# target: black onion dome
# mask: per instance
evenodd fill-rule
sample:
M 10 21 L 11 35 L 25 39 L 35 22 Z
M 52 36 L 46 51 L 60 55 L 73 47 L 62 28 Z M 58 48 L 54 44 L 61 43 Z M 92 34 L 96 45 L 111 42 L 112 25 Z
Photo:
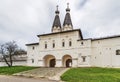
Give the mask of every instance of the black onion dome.
M 60 13 L 58 9 L 58 4 L 57 6 L 57 10 L 55 11 L 56 15 L 54 20 L 52 28 L 53 27 L 60 27 L 61 29 L 61 24 L 59 14 Z

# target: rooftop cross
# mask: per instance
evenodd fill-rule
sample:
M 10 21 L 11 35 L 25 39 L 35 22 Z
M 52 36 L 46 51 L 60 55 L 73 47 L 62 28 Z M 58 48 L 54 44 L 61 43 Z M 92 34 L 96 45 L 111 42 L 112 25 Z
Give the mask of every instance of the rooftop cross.
M 67 8 L 69 8 L 69 3 L 67 3 Z
M 66 11 L 70 12 L 68 11 L 70 11 L 69 4 L 68 2 L 67 5 Z
M 58 6 L 59 7 L 57 4 L 56 9 L 58 9 L 54 12 L 57 14 L 59 14 Z
M 56 7 L 58 12 L 58 8 L 59 6 L 57 5 Z

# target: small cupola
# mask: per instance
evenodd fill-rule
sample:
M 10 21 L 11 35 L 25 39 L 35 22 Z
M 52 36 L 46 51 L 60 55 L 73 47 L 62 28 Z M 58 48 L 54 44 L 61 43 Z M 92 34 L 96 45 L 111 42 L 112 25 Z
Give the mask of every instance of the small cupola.
M 56 16 L 55 14 L 55 18 L 52 26 L 52 32 L 61 32 L 61 24 L 59 14 L 60 13 L 58 9 L 58 4 L 57 7 L 56 5 L 57 9 L 55 12 Z
M 69 30 L 73 30 L 73 26 L 72 23 L 70 13 L 69 3 L 67 3 L 66 13 L 65 18 L 63 24 L 63 29 L 61 30 L 65 31 Z

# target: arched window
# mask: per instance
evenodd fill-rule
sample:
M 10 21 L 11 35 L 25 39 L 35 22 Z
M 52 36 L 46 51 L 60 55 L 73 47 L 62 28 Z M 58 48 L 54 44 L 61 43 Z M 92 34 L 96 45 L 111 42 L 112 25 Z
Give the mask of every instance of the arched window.
M 65 42 L 63 38 L 62 43 L 62 47 L 65 47 Z
M 47 49 L 47 42 L 45 42 L 45 49 Z
M 120 50 L 116 50 L 116 55 L 120 55 Z
M 70 38 L 69 42 L 69 46 L 72 46 L 72 42 Z

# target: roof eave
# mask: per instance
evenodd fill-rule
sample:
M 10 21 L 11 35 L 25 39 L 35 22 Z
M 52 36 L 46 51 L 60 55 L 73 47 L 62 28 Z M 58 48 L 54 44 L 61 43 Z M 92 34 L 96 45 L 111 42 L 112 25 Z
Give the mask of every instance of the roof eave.
M 27 46 L 35 45 L 39 45 L 39 43 L 32 43 L 28 44 L 24 44 Z
M 80 30 L 81 29 L 76 29 L 72 30 L 64 31 L 52 33 L 45 34 L 37 35 L 37 37 L 48 35 L 56 34 L 69 32 L 75 31 L 79 31 L 80 34 L 82 34 Z M 81 38 L 83 38 L 82 35 Z

